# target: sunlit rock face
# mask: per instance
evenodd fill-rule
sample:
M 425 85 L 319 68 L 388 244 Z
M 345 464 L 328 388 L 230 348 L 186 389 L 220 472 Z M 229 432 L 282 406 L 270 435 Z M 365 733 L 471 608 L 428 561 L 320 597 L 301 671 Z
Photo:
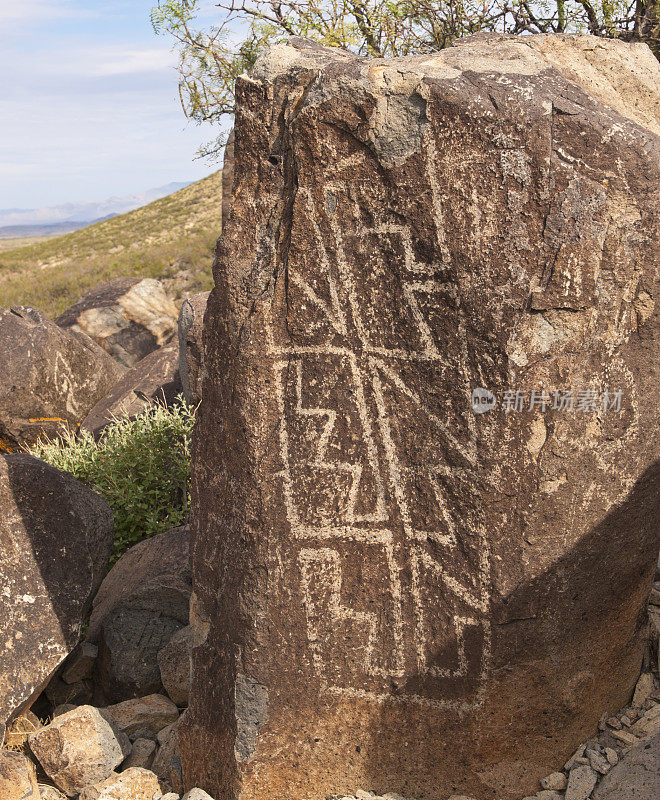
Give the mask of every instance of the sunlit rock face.
M 0 455 L 0 740 L 4 731 L 4 723 L 30 704 L 38 695 L 55 671 L 77 644 L 94 596 L 105 574 L 111 550 L 114 530 L 112 512 L 104 500 L 70 476 L 27 454 Z
M 270 50 L 238 84 L 231 214 L 220 244 L 205 322 L 205 377 L 194 455 L 193 604 L 194 673 L 191 705 L 180 736 L 185 781 L 224 798 L 322 798 L 363 788 L 437 800 L 456 793 L 501 800 L 527 795 L 593 731 L 600 716 L 627 703 L 640 671 L 645 607 L 658 547 L 657 359 L 654 254 L 658 217 L 658 64 L 646 47 L 581 37 L 471 38 L 438 54 L 391 61 L 365 60 L 297 40 Z
M 155 279 L 128 277 L 121 277 L 91 289 L 55 320 L 62 328 L 87 334 L 124 366 L 131 367 L 154 350 L 171 341 L 176 334 L 178 309 L 166 293 L 163 284 Z

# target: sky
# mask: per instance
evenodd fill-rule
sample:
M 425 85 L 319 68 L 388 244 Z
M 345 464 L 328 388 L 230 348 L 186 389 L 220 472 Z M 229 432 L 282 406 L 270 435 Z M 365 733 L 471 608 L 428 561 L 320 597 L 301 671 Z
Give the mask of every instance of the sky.
M 0 208 L 39 208 L 69 202 L 97 201 L 147 190 L 173 181 L 197 181 L 220 167 L 194 158 L 199 145 L 216 137 L 219 129 L 187 122 L 180 107 L 177 93 L 176 58 L 169 36 L 155 36 L 148 15 L 156 0 L 0 0 Z M 208 15 L 220 13 L 209 2 Z

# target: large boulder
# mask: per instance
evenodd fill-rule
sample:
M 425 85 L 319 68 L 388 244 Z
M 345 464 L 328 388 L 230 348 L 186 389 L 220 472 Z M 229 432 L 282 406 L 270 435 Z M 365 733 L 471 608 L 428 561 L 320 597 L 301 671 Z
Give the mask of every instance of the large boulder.
M 628 703 L 639 674 L 646 630 L 645 610 L 658 548 L 657 310 L 654 260 L 658 219 L 660 66 L 646 47 L 583 36 L 491 37 L 464 40 L 437 54 L 377 62 L 296 40 L 264 53 L 248 77 L 238 78 L 234 193 L 229 220 L 220 242 L 205 323 L 205 372 L 193 457 L 193 688 L 180 739 L 185 781 L 226 798 L 320 798 L 364 787 L 432 800 L 454 794 L 501 800 L 527 795 L 595 730 L 599 717 Z
M 183 390 L 179 372 L 179 352 L 176 345 L 170 344 L 154 351 L 136 363 L 91 410 L 81 424 L 81 428 L 97 437 L 109 423 L 119 418 L 134 417 L 156 402 L 170 407 Z
M 122 277 L 101 285 L 85 293 L 83 297 L 56 319 L 58 326 L 77 332 L 83 332 L 93 339 L 122 364 L 130 367 L 150 353 L 171 340 L 176 334 L 178 310 L 173 302 L 167 295 L 161 282 L 155 279 Z
M 125 371 L 119 364 L 86 336 L 75 336 L 63 330 L 37 310 L 25 307 L 13 307 L 9 309 L 0 309 L 0 452 L 18 451 L 45 435 L 52 438 L 70 428 L 75 429 L 91 409 L 109 390 Z
M 179 353 L 179 366 L 180 378 L 184 394 L 189 403 L 196 405 L 201 401 L 201 387 L 203 372 L 203 323 L 209 292 L 204 292 L 192 296 L 183 301 L 179 314 L 178 327 Z
M 88 639 L 98 642 L 99 651 L 95 676 L 97 684 L 108 702 L 118 702 L 160 691 L 163 687 L 157 654 L 169 644 L 173 634 L 188 624 L 191 584 L 188 552 L 189 532 L 188 527 L 176 528 L 135 545 L 116 563 L 105 579 L 95 599 L 88 631 Z
M 181 526 L 144 540 L 130 548 L 114 565 L 103 581 L 93 601 L 93 607 L 88 629 L 87 639 L 92 642 L 96 642 L 103 624 L 121 603 L 128 602 L 135 593 L 140 593 L 143 587 L 162 578 L 178 577 L 190 585 L 191 577 L 189 549 L 190 543 L 190 530 L 188 526 Z
M 113 518 L 110 508 L 104 500 L 70 476 L 25 453 L 0 456 L 0 639 L 0 726 L 31 703 L 78 642 L 82 626 L 107 567 L 113 540 Z

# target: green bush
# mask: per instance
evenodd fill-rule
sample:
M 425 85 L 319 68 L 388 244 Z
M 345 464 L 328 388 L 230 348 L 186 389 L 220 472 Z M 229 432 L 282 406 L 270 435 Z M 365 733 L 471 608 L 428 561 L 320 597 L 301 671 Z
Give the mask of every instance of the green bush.
M 133 544 L 169 528 L 186 522 L 189 507 L 190 438 L 194 421 L 194 410 L 180 399 L 173 409 L 154 404 L 133 419 L 119 419 L 106 427 L 98 443 L 89 433 L 69 434 L 60 439 L 37 444 L 28 450 L 31 454 L 74 476 L 106 499 L 114 513 L 115 535 L 112 562 Z

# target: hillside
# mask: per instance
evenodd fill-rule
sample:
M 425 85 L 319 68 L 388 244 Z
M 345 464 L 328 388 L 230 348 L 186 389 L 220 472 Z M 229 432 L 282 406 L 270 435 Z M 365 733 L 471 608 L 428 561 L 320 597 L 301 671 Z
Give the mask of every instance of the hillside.
M 44 239 L 31 244 L 0 251 L 0 306 L 33 305 L 53 318 L 74 302 L 85 290 L 116 277 L 130 275 L 162 279 L 173 298 L 210 288 L 212 251 L 221 227 L 221 170 L 206 178 L 136 210 L 95 224 L 66 235 Z

